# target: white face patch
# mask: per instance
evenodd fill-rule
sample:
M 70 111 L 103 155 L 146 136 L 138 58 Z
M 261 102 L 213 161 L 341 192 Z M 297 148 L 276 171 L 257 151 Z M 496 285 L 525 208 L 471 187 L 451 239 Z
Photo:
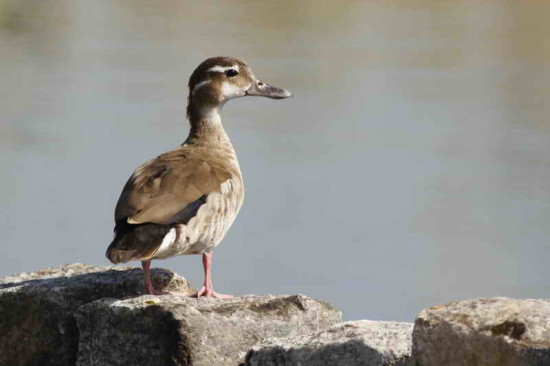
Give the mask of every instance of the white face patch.
M 206 80 L 198 83 L 193 89 L 191 93 L 192 95 L 200 88 L 210 83 L 212 81 L 210 80 Z
M 245 92 L 245 91 L 236 85 L 233 84 L 228 82 L 224 82 L 222 85 L 221 90 L 224 100 L 227 100 L 235 98 L 244 96 Z
M 238 73 L 239 71 L 239 65 L 235 65 L 233 66 L 224 66 L 226 67 L 220 66 L 214 66 L 207 70 L 207 72 L 217 72 L 224 73 L 229 70 L 231 69 L 235 69 Z

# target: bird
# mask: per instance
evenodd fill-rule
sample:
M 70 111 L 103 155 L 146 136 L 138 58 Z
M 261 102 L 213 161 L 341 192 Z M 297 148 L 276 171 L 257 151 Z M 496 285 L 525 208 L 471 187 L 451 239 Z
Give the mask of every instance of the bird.
M 229 100 L 247 96 L 260 96 L 275 99 L 283 99 L 293 96 L 290 91 L 267 84 L 257 79 L 248 64 L 240 59 L 232 57 L 214 57 L 204 60 L 191 74 L 188 85 L 187 117 L 190 124 L 189 134 L 185 141 L 175 149 L 162 154 L 138 167 L 127 181 L 116 204 L 114 238 L 107 250 L 106 257 L 114 264 L 140 260 L 143 269 L 145 292 L 152 295 L 165 294 L 154 288 L 150 274 L 151 261 L 180 255 L 201 254 L 204 271 L 204 282 L 202 288 L 191 296 L 198 297 L 227 298 L 232 296 L 214 292 L 212 277 L 212 251 L 222 240 L 238 214 L 244 200 L 244 183 L 236 153 L 222 124 L 220 113 L 225 103 Z

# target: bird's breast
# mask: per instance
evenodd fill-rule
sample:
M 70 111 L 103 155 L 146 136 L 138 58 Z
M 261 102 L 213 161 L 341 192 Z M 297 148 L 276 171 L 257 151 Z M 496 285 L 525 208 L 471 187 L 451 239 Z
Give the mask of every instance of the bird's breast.
M 220 243 L 227 233 L 234 221 L 242 205 L 244 197 L 244 186 L 241 176 L 236 176 L 222 183 L 219 191 L 208 194 L 206 201 L 199 209 L 195 217 L 191 218 L 186 224 L 180 224 L 176 225 L 175 235 L 171 238 L 167 238 L 167 243 L 163 242 L 163 246 L 164 250 L 160 250 L 156 253 L 155 258 L 164 258 L 176 255 L 193 254 L 200 254 L 209 252 Z

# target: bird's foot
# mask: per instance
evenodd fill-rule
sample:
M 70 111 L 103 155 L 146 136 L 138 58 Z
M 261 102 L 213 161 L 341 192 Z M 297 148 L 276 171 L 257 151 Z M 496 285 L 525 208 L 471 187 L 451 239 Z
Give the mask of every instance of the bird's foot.
M 166 292 L 157 290 L 152 287 L 154 286 L 147 286 L 146 289 L 146 293 L 150 295 L 157 295 L 155 296 L 166 295 L 171 294 L 171 292 Z
M 215 293 L 212 288 L 202 287 L 203 288 L 196 293 L 196 294 L 190 296 L 196 298 L 205 297 L 212 298 L 225 299 L 229 299 L 234 297 L 232 295 Z

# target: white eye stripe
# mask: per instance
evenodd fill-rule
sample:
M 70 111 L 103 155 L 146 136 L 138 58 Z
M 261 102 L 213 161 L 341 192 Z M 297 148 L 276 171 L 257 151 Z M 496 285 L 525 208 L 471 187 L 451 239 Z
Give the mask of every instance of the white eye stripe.
M 210 80 L 204 80 L 195 85 L 191 93 L 192 94 L 193 94 L 200 88 L 210 83 L 212 81 Z
M 227 67 L 217 66 L 212 67 L 206 71 L 209 72 L 217 72 L 224 73 L 229 70 L 231 69 L 235 69 L 238 73 L 239 69 L 239 66 L 237 65 L 233 65 L 235 66 L 225 66 Z

